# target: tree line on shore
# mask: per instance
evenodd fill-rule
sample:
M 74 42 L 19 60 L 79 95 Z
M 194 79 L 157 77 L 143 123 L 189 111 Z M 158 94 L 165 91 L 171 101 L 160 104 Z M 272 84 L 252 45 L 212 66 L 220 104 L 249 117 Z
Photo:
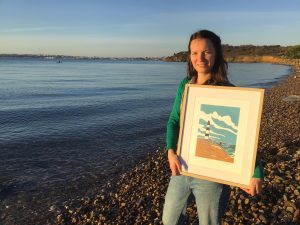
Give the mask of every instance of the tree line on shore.
M 263 46 L 245 45 L 237 46 L 233 46 L 226 44 L 222 46 L 225 58 L 230 60 L 227 61 L 233 61 L 229 59 L 232 59 L 236 57 L 251 56 L 269 56 L 285 58 L 290 59 L 300 59 L 300 45 L 290 46 L 285 47 L 283 46 L 277 45 Z M 163 58 L 164 61 L 168 61 L 185 62 L 187 59 L 187 52 L 185 51 L 181 51 L 183 52 L 175 53 L 171 56 Z

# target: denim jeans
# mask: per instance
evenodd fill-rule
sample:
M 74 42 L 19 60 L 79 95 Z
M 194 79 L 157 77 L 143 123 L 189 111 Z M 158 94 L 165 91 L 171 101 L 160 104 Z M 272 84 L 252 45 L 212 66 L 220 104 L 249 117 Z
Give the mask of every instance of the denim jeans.
M 165 197 L 165 202 L 163 212 L 163 223 L 166 225 L 173 225 L 178 224 L 181 213 L 186 209 L 187 199 L 192 192 L 195 197 L 196 202 L 199 221 L 199 225 L 221 225 L 221 219 L 227 207 L 230 195 L 230 190 L 228 186 L 221 184 L 196 178 L 181 175 L 179 176 L 172 176 L 168 188 L 167 193 Z

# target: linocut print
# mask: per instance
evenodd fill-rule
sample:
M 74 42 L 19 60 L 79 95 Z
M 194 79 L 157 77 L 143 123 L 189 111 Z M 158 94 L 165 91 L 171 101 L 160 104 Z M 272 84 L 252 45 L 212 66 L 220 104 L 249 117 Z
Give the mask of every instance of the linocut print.
M 238 129 L 238 124 L 240 113 L 240 108 L 236 107 L 202 104 L 199 108 L 200 112 L 200 117 L 198 121 L 198 131 L 196 147 L 195 156 L 200 157 L 207 158 L 215 160 L 224 161 L 229 163 L 233 163 L 235 154 L 236 144 Z

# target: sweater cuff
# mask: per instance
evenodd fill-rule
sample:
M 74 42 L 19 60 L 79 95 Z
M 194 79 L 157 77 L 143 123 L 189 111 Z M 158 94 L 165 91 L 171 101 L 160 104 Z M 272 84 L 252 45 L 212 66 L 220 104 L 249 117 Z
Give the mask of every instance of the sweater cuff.
M 256 157 L 256 162 L 255 166 L 254 175 L 251 177 L 255 178 L 259 178 L 262 179 L 264 176 L 263 172 L 263 168 L 261 160 L 259 156 Z

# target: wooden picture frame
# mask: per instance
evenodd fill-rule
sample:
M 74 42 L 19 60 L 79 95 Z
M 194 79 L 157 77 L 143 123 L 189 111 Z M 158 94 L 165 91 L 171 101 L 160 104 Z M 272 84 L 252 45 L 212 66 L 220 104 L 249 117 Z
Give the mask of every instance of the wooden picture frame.
M 250 184 L 250 180 L 253 175 L 254 171 L 262 109 L 264 93 L 265 89 L 216 86 L 190 84 L 186 84 L 181 107 L 181 117 L 177 153 L 180 159 L 182 166 L 182 174 L 190 176 L 239 187 L 249 188 Z

